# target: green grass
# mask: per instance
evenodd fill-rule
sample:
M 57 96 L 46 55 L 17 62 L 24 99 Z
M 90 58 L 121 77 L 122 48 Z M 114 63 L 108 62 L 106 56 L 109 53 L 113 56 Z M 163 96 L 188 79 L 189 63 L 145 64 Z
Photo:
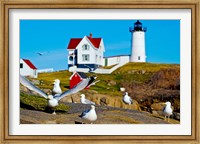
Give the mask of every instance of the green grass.
M 121 95 L 121 93 L 119 89 L 122 85 L 124 82 L 133 83 L 143 83 L 148 82 L 153 74 L 158 71 L 162 69 L 167 69 L 172 68 L 179 69 L 180 67 L 179 65 L 173 64 L 163 64 L 143 63 L 127 63 L 127 64 L 121 67 L 116 70 L 111 74 L 96 74 L 97 76 L 97 80 L 101 80 L 89 89 L 94 90 L 101 94 L 107 94 L 115 96 L 116 95 Z M 69 86 L 69 79 L 72 74 L 72 73 L 66 70 L 64 71 L 48 73 L 40 73 L 38 76 L 38 80 L 43 81 L 43 84 L 37 86 L 42 89 L 52 89 L 53 87 L 53 81 L 56 79 L 60 79 L 61 83 L 60 84 L 63 91 L 67 90 Z M 109 81 L 113 81 L 117 84 L 113 85 L 109 85 Z M 88 76 L 94 74 L 87 74 Z M 145 71 L 142 74 L 141 71 Z
M 156 72 L 162 69 L 171 68 L 180 68 L 180 65 L 176 64 L 163 64 L 147 63 L 139 63 L 131 62 L 129 63 L 128 63 L 122 67 L 119 68 L 115 71 L 112 73 L 128 73 L 135 70 L 135 71 L 139 71 L 143 70 L 148 73 Z
M 116 65 L 107 66 L 101 67 L 104 69 L 110 69 L 118 64 L 114 64 Z
M 47 108 L 47 100 L 45 98 L 38 96 L 29 95 L 24 93 L 20 93 L 20 107 L 25 109 L 29 109 L 41 111 L 45 111 Z M 70 107 L 63 104 L 59 104 L 56 108 L 55 106 L 55 110 L 58 111 L 67 112 L 70 108 Z
M 72 74 L 73 73 L 69 72 L 67 70 L 65 71 L 54 72 L 48 73 L 40 73 L 39 72 L 38 77 L 37 79 L 43 82 L 42 83 L 41 85 L 37 85 L 39 88 L 44 89 L 52 89 L 53 87 L 53 83 L 55 79 L 59 79 L 61 81 L 60 85 L 62 90 L 64 91 L 68 89 L 66 86 L 69 86 L 69 79 Z

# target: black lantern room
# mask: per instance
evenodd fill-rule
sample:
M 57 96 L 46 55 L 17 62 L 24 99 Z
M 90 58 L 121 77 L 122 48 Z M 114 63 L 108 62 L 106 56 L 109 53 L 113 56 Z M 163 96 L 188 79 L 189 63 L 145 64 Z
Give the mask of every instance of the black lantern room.
M 146 27 L 142 27 L 142 23 L 138 20 L 134 23 L 134 27 L 129 27 L 129 31 L 131 32 L 138 31 L 142 31 L 146 32 L 147 28 L 146 30 Z
M 134 30 L 137 31 L 142 31 L 142 24 L 138 19 L 137 22 L 134 23 Z

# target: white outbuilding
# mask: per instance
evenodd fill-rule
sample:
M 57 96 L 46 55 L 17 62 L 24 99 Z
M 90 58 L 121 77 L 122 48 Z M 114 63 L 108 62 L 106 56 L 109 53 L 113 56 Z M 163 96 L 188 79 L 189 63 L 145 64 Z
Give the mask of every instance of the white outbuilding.
M 117 56 L 104 57 L 104 66 L 112 66 L 118 64 L 124 64 L 128 63 L 130 59 L 130 55 L 115 55 Z
M 23 76 L 29 76 L 33 78 L 37 78 L 38 77 L 37 70 L 37 69 L 31 61 L 26 59 L 20 59 L 20 74 Z

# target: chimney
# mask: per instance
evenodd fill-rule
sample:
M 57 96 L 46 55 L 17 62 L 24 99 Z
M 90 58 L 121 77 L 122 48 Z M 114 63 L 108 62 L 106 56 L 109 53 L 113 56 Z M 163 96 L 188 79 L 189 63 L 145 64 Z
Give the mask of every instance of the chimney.
M 90 38 L 92 38 L 92 33 L 90 31 Z

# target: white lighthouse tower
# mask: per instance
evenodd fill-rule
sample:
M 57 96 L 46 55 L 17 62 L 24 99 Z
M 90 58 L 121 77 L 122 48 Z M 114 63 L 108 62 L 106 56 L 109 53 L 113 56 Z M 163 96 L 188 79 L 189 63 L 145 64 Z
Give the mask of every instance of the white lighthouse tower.
M 144 28 L 143 29 L 142 24 L 138 19 L 137 22 L 134 23 L 134 27 L 129 27 L 129 31 L 130 31 L 132 35 L 131 42 L 132 51 L 131 53 L 130 62 L 146 62 L 145 45 L 145 36 L 146 28 Z

